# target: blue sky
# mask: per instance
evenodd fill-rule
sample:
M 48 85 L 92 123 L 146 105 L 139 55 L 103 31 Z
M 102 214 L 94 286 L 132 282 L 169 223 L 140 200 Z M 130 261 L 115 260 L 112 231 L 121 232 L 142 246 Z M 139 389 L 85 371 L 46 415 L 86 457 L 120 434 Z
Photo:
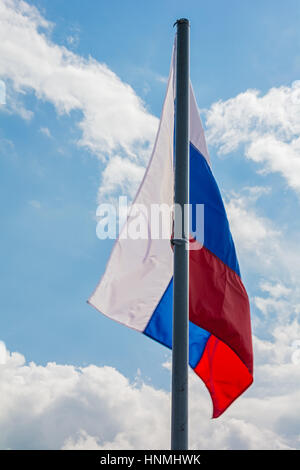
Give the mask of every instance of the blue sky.
M 48 362 L 85 368 L 94 363 L 102 372 L 104 366 L 112 367 L 131 382 L 143 380 L 157 401 L 156 391 L 169 389 L 170 377 L 168 367 L 161 366 L 171 358 L 169 352 L 149 339 L 109 320 L 85 303 L 104 270 L 113 242 L 97 240 L 95 214 L 98 203 L 121 194 L 132 195 L 131 176 L 136 187 L 147 161 L 163 103 L 174 35 L 173 22 L 180 17 L 188 17 L 191 23 L 191 77 L 207 135 L 213 169 L 226 203 L 245 284 L 250 295 L 258 375 L 257 382 L 224 419 L 223 424 L 207 424 L 207 434 L 214 433 L 219 447 L 244 447 L 299 446 L 299 431 L 287 403 L 295 399 L 300 380 L 299 363 L 292 360 L 295 342 L 300 338 L 300 297 L 297 283 L 300 260 L 299 244 L 300 140 L 300 53 L 300 5 L 298 0 L 283 2 L 272 0 L 186 1 L 140 2 L 136 1 L 56 0 L 4 0 L 0 9 L 0 78 L 6 89 L 6 102 L 0 105 L 0 178 L 1 240 L 0 337 L 8 351 L 16 351 L 48 371 Z M 58 441 L 40 441 L 39 446 L 101 446 L 106 442 L 122 444 L 114 435 L 104 437 L 77 425 Z M 0 446 L 33 445 L 34 440 L 14 440 L 15 431 L 12 427 Z M 265 422 L 255 421 L 244 411 L 250 407 L 256 417 L 267 402 L 271 403 Z M 200 416 L 210 413 L 210 401 L 202 388 Z M 194 446 L 210 446 L 194 438 Z M 143 446 L 133 438 L 127 445 Z M 237 436 L 246 428 L 244 441 Z M 124 174 L 117 168 L 122 158 Z M 263 433 L 257 441 L 253 437 L 257 431 Z M 278 410 L 278 420 L 272 418 L 274 410 Z M 116 424 L 115 436 L 121 432 Z

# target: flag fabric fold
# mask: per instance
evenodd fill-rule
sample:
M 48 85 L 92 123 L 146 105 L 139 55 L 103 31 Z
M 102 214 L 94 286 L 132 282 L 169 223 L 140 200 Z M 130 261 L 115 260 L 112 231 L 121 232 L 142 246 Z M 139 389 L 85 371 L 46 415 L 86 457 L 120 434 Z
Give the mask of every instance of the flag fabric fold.
M 221 195 L 213 175 L 203 129 L 194 94 L 190 85 L 190 205 L 204 204 L 204 240 L 193 239 L 192 243 L 199 243 L 199 250 L 190 250 L 189 361 L 190 366 L 205 384 L 212 398 L 214 418 L 220 416 L 232 402 L 246 390 L 253 381 L 253 360 L 249 303 L 247 294 L 242 282 L 234 244 Z M 130 210 L 127 220 L 113 249 L 103 277 L 88 302 L 102 313 L 115 320 L 142 333 L 168 347 L 172 347 L 173 274 L 173 253 L 169 239 L 153 238 L 150 229 L 148 238 L 134 240 L 124 236 L 137 213 L 133 214 Z M 153 204 L 173 205 L 174 176 L 173 170 L 175 79 L 174 50 L 165 100 L 156 140 L 150 161 L 134 202 L 149 207 Z

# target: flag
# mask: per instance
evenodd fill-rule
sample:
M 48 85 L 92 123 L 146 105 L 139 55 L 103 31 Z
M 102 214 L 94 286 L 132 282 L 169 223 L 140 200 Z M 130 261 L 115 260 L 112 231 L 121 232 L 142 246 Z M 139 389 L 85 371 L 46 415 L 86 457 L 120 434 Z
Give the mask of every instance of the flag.
M 233 401 L 247 389 L 253 380 L 253 360 L 249 303 L 247 294 L 242 282 L 234 244 L 222 198 L 212 171 L 203 129 L 194 94 L 190 84 L 190 205 L 204 204 L 204 240 L 197 240 L 197 233 L 191 243 L 199 245 L 198 249 L 191 249 L 189 253 L 190 271 L 189 298 L 189 365 L 204 382 L 212 398 L 214 418 L 220 416 Z M 148 236 L 135 239 L 127 236 L 131 225 L 145 217 L 142 209 L 160 205 L 172 206 L 174 197 L 174 177 L 173 166 L 174 150 L 175 55 L 174 49 L 165 99 L 158 131 L 150 161 L 126 221 L 114 246 L 103 277 L 88 302 L 106 316 L 140 332 L 168 347 L 172 347 L 173 276 L 173 252 L 171 247 L 172 227 L 164 238 L 154 237 L 149 226 Z

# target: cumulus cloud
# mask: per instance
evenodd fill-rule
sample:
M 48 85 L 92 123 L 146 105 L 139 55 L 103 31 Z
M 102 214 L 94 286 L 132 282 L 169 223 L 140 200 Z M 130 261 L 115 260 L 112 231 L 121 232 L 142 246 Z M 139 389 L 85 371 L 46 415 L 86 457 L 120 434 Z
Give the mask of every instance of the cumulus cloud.
M 7 355 L 6 346 L 4 342 L 2 341 L 0 341 L 0 364 L 5 364 L 7 359 Z
M 257 90 L 249 90 L 225 101 L 221 100 L 213 104 L 206 114 L 207 120 L 208 139 L 209 143 L 216 146 L 220 154 L 226 154 L 238 149 L 241 145 L 245 145 L 245 153 L 246 157 L 262 165 L 263 172 L 277 172 L 284 177 L 288 185 L 296 191 L 300 192 L 300 81 L 294 81 L 290 87 L 284 86 L 270 89 L 264 96 Z
M 73 366 L 49 363 L 45 366 L 40 366 L 32 362 L 28 364 L 20 353 L 9 353 L 1 342 L 5 352 L 0 365 L 0 448 L 23 449 L 157 449 L 170 447 L 170 394 L 166 391 L 157 389 L 143 381 L 142 377 L 132 383 L 115 368 L 90 366 L 79 368 Z M 299 325 L 293 325 L 274 332 L 273 342 L 255 340 L 255 346 L 257 362 L 255 384 L 219 420 L 210 420 L 211 404 L 205 387 L 194 373 L 190 372 L 190 448 L 207 449 L 268 449 L 295 448 L 299 443 L 299 431 L 296 425 L 296 419 L 300 411 L 300 394 L 299 389 L 300 367 L 291 361 L 291 333 L 300 335 Z
M 255 187 L 245 187 L 242 191 L 238 192 L 233 191 L 225 195 L 225 202 L 228 218 L 242 268 L 242 272 L 246 269 L 255 273 L 256 277 L 265 277 L 269 283 L 277 283 L 288 286 L 293 289 L 293 295 L 299 292 L 298 285 L 298 281 L 300 273 L 300 255 L 298 243 L 294 238 L 294 235 L 283 226 L 279 227 L 269 218 L 262 212 L 262 208 L 258 200 L 261 196 L 270 194 L 270 188 L 253 186 Z M 265 284 L 265 291 L 266 289 L 268 284 Z
M 258 259 L 260 261 L 258 267 L 269 269 L 267 268 L 273 265 L 275 260 L 278 265 L 278 252 L 280 251 L 281 239 L 282 234 L 273 224 L 271 220 L 264 216 L 258 214 L 256 208 L 255 203 L 260 196 L 268 192 L 266 188 L 253 187 L 251 188 L 246 188 L 240 193 L 233 192 L 226 197 L 226 209 L 234 239 L 239 253 L 248 266 L 257 265 Z M 260 259 L 263 255 L 263 263 Z
M 110 159 L 108 164 L 102 173 L 102 181 L 103 181 L 98 193 L 98 198 L 99 202 L 109 194 L 121 193 L 122 189 L 130 198 L 133 198 L 141 181 L 145 171 L 145 166 L 139 165 L 127 158 L 115 156 Z
M 300 310 L 300 291 L 299 287 L 300 263 L 300 254 L 298 244 L 290 233 L 285 231 L 283 227 L 276 226 L 272 220 L 258 212 L 259 205 L 257 201 L 262 196 L 270 193 L 269 188 L 247 187 L 239 193 L 233 192 L 226 196 L 226 207 L 231 229 L 238 253 L 243 279 L 251 279 L 249 292 L 252 310 L 259 314 L 252 316 L 254 331 L 265 337 L 279 325 L 286 325 L 298 318 Z
M 122 153 L 128 158 L 136 160 L 144 165 L 153 141 L 159 120 L 148 112 L 144 104 L 131 87 L 120 79 L 107 65 L 98 62 L 91 57 L 85 59 L 64 47 L 51 42 L 50 35 L 53 25 L 43 18 L 37 9 L 21 0 L 3 0 L 0 4 L 0 76 L 12 82 L 14 90 L 21 94 L 32 92 L 40 99 L 52 103 L 58 113 L 68 114 L 74 111 L 81 111 L 81 117 L 78 123 L 82 136 L 78 143 L 103 159 Z M 23 109 L 23 117 L 29 119 L 31 114 Z
M 0 416 L 0 448 L 60 448 L 73 440 L 77 440 L 83 431 L 89 435 L 97 437 L 97 442 L 104 446 L 119 439 L 122 434 L 127 437 L 128 448 L 155 447 L 158 443 L 156 434 L 160 428 L 168 430 L 168 394 L 143 383 L 139 386 L 131 382 L 112 367 L 97 367 L 92 365 L 84 368 L 77 368 L 73 366 L 50 363 L 43 367 L 32 363 L 26 364 L 24 357 L 17 353 L 8 354 L 5 364 L 0 365 L 0 391 L 1 395 Z M 155 413 L 161 407 L 165 411 Z M 168 443 L 163 439 L 161 446 Z

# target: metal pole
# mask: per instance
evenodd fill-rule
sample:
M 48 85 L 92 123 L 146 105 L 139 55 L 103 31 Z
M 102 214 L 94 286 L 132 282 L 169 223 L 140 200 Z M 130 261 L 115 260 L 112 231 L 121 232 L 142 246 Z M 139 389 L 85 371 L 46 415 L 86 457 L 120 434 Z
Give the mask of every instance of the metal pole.
M 189 235 L 189 211 L 184 211 L 184 206 L 189 203 L 189 20 L 181 19 L 176 22 L 177 28 L 176 82 L 175 144 L 175 194 L 174 201 L 176 206 L 181 207 L 181 211 L 174 211 L 174 282 L 173 305 L 173 332 L 172 355 L 172 412 L 171 435 L 171 450 L 188 450 L 188 335 L 189 313 L 189 252 L 186 245 Z

